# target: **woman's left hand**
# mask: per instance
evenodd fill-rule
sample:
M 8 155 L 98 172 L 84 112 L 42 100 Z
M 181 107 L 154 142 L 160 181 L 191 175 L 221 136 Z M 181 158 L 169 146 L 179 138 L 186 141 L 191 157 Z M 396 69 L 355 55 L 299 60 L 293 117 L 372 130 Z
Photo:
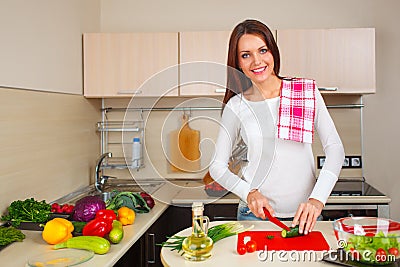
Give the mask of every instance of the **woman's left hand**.
M 318 217 L 321 213 L 323 208 L 323 203 L 315 199 L 310 198 L 306 203 L 301 203 L 295 215 L 292 223 L 292 227 L 293 227 L 298 224 L 299 224 L 299 233 L 302 233 L 307 234 L 314 228 L 316 221 Z

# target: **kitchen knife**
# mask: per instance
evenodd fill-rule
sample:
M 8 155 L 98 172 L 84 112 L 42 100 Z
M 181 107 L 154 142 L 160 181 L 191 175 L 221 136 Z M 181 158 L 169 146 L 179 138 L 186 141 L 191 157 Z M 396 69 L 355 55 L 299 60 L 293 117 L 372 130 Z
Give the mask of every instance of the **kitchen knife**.
M 268 210 L 264 207 L 263 210 L 266 216 L 269 220 L 270 221 L 281 228 L 286 229 L 284 230 L 290 231 L 290 227 L 287 226 L 276 218 L 271 215 Z

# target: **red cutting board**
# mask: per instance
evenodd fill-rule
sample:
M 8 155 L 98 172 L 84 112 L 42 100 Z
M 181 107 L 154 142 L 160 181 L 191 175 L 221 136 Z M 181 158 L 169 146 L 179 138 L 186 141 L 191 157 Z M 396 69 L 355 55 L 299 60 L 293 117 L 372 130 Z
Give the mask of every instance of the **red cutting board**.
M 247 231 L 238 234 L 238 241 L 237 245 L 241 245 L 250 240 L 254 240 L 257 244 L 257 250 L 266 250 L 270 251 L 275 250 L 283 250 L 288 251 L 295 250 L 302 251 L 306 250 L 321 251 L 329 250 L 330 248 L 327 242 L 321 232 L 317 231 L 313 231 L 306 235 L 288 238 L 283 238 L 281 235 L 281 231 Z M 273 236 L 273 238 L 268 238 L 268 236 Z

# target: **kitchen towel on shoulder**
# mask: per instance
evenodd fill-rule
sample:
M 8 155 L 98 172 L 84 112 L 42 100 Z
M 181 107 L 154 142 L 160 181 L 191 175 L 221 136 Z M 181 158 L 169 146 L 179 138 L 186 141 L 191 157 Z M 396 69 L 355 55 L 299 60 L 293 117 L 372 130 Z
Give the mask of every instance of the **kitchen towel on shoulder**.
M 306 143 L 312 143 L 313 139 L 314 129 L 315 105 L 315 81 L 311 79 L 297 78 L 283 78 L 280 98 L 280 103 L 278 115 L 277 132 L 278 138 L 283 139 Z

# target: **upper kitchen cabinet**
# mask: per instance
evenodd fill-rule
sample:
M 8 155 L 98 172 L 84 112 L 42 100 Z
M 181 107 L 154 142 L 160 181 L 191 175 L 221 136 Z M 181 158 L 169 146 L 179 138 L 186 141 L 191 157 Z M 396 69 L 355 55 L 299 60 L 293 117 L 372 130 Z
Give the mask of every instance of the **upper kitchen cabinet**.
M 223 96 L 225 92 L 226 80 L 226 69 L 228 48 L 230 31 L 206 31 L 202 32 L 180 32 L 180 96 L 187 96 L 200 95 L 207 96 Z
M 331 29 L 277 30 L 277 42 L 280 50 L 281 58 L 281 70 L 280 74 L 284 76 L 290 76 L 303 77 L 315 79 L 318 86 L 321 91 L 326 93 L 361 94 L 375 93 L 376 89 L 375 64 L 375 30 L 372 28 L 353 28 L 349 29 Z
M 167 96 L 178 96 L 178 33 L 88 33 L 83 35 L 84 59 L 84 97 L 117 97 L 140 96 L 152 97 Z

